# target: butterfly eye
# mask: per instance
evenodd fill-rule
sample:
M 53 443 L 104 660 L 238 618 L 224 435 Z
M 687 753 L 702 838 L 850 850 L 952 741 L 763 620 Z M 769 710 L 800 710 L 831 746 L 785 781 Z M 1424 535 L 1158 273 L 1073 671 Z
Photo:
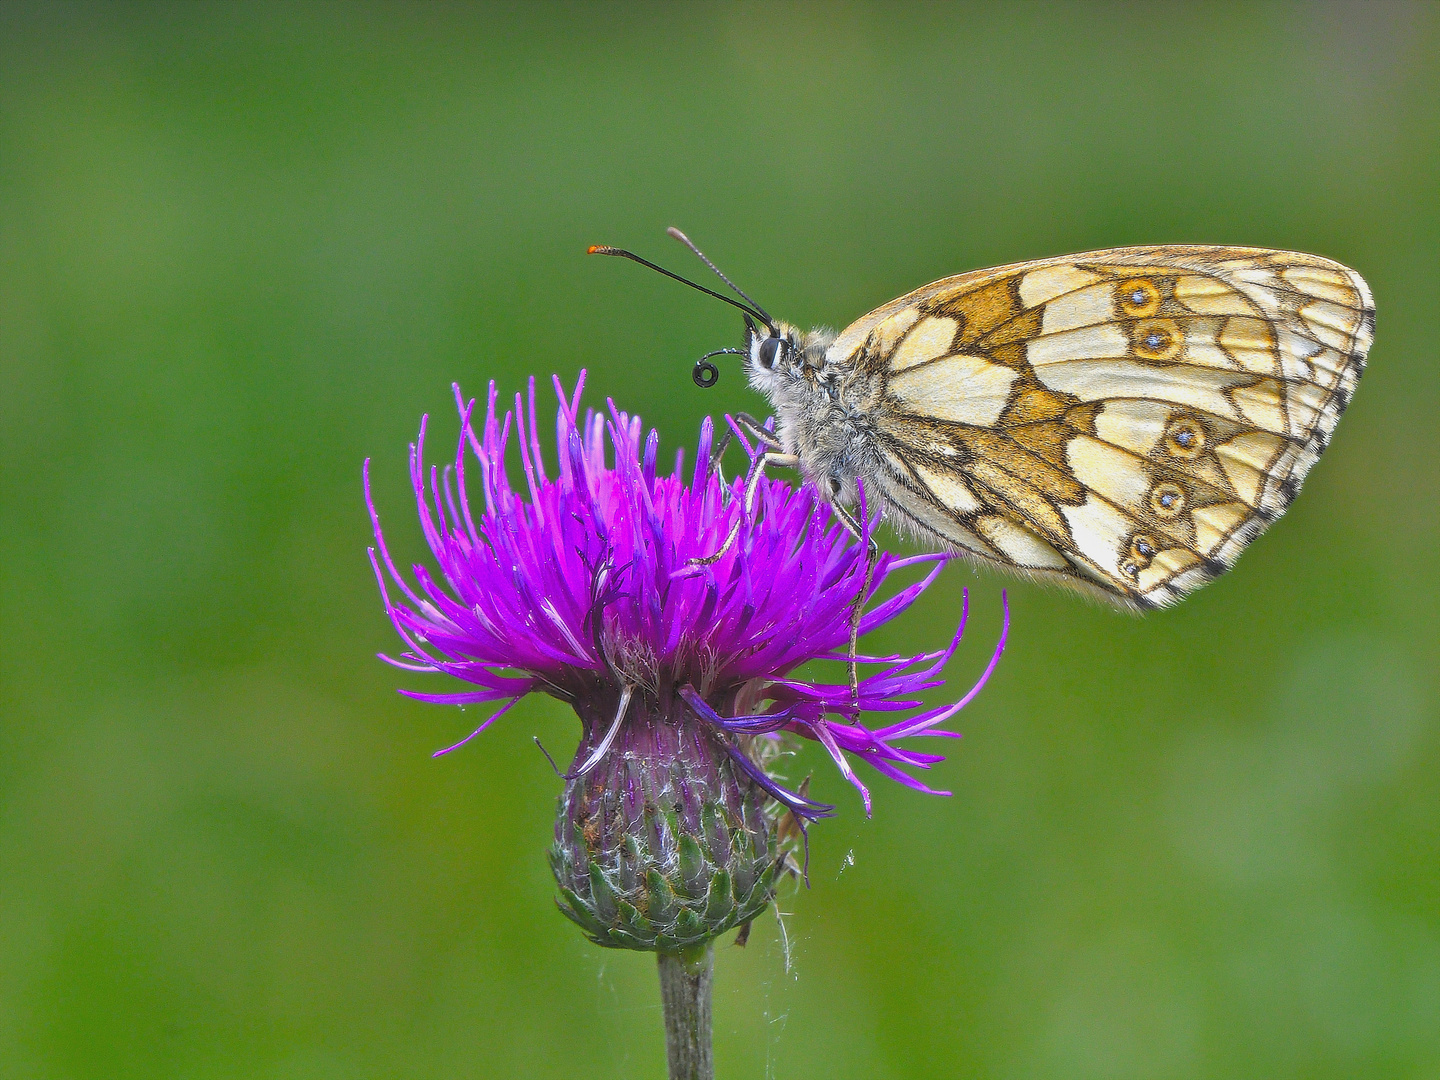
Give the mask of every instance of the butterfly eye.
M 764 369 L 771 370 L 778 361 L 784 359 L 788 351 L 788 343 L 784 338 L 776 337 L 767 337 L 759 346 L 757 356 L 758 361 Z

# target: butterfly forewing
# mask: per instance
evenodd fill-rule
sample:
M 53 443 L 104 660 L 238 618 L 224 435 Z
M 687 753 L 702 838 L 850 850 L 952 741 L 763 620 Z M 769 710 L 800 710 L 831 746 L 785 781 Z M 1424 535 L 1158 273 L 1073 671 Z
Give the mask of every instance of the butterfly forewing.
M 871 371 L 885 387 L 872 416 L 877 434 L 877 476 L 886 500 L 914 530 L 1006 567 L 1056 579 L 1134 607 L 1171 604 L 1231 565 L 1245 545 L 1288 506 L 1351 398 L 1373 336 L 1374 310 L 1368 287 L 1355 271 L 1317 256 L 1260 249 L 1212 247 L 1149 247 L 1116 249 L 980 271 L 935 282 L 871 313 L 841 333 L 827 351 L 827 363 Z

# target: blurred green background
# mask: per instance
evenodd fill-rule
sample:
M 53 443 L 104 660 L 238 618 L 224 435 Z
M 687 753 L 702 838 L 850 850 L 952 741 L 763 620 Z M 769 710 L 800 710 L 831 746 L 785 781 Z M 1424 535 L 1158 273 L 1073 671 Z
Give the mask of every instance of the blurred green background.
M 1214 242 L 1300 248 L 1346 261 L 1370 279 L 1380 312 L 1369 376 L 1297 505 L 1227 576 L 1176 610 L 1137 620 L 1024 584 L 1013 586 L 1014 642 L 938 779 L 956 797 L 934 800 L 878 781 L 874 820 L 818 754 L 803 757 L 842 816 L 813 830 L 812 886 L 718 959 L 715 1049 L 721 1077 L 1440 1077 L 1440 433 L 1440 5 L 764 6 L 483 8 L 440 5 L 35 5 L 8 0 L 0 25 L 0 1078 L 663 1076 L 663 1048 L 652 958 L 595 949 L 555 912 L 544 853 L 559 784 L 530 739 L 568 756 L 578 725 L 561 705 L 533 697 L 460 754 L 432 762 L 476 717 L 400 699 L 396 686 L 439 687 L 374 660 L 395 645 L 368 568 L 359 465 L 373 455 L 379 503 L 398 555 L 420 556 L 404 457 L 423 411 L 435 414 L 435 455 L 455 436 L 449 387 L 592 369 L 591 385 L 690 445 L 702 414 L 760 407 L 732 368 L 708 394 L 690 385 L 693 358 L 739 340 L 736 313 L 634 266 L 580 255 L 587 243 L 619 243 L 696 271 L 663 227 L 682 225 L 761 302 L 792 322 L 842 324 L 920 283 L 968 268 L 1132 242 Z M 956 567 L 876 648 L 916 648 L 948 634 L 963 586 L 975 590 L 974 634 L 949 671 L 962 687 L 980 670 L 999 626 L 999 581 Z

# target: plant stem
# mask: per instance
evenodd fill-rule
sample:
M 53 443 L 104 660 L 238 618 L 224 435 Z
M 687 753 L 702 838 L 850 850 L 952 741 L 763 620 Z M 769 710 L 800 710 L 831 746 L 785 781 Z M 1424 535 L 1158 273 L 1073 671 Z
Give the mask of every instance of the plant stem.
M 680 953 L 657 953 L 664 1018 L 670 1080 L 713 1080 L 712 1027 L 711 1003 L 712 999 L 713 942 Z

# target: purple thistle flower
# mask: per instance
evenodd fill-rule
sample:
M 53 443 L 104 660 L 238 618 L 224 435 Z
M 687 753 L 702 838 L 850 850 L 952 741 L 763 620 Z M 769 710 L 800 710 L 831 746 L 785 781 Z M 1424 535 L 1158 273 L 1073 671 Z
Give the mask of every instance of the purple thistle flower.
M 1004 652 L 1009 616 L 987 668 L 964 698 L 873 729 L 858 723 L 858 713 L 920 710 L 920 693 L 944 685 L 940 674 L 961 640 L 968 612 L 968 592 L 954 638 L 940 651 L 859 659 L 875 672 L 861 679 L 856 703 L 846 682 L 820 683 L 791 677 L 807 660 L 846 660 L 852 604 L 865 576 L 866 546 L 843 529 L 811 489 L 766 479 L 759 484 L 753 519 L 744 515 L 742 478 L 727 481 L 708 468 L 714 430 L 705 420 L 688 486 L 681 450 L 671 476 L 657 475 L 658 434 L 608 401 L 607 413 L 578 413 L 584 373 L 568 398 L 556 377 L 558 476 L 548 476 L 541 449 L 533 378 L 526 404 L 517 393 L 513 409 L 497 416 L 497 391 L 491 382 L 483 426 L 455 386 L 462 431 L 453 465 L 424 471 L 425 417 L 409 456 L 422 530 L 443 576 L 438 582 L 422 564 L 413 568 L 417 589 L 405 584 L 386 548 L 365 470 L 365 490 L 379 553 L 369 549 L 386 609 L 407 651 L 386 661 L 405 670 L 450 674 L 478 688 L 463 693 L 401 693 L 439 704 L 505 703 L 467 737 L 437 755 L 466 744 L 528 693 L 540 690 L 573 704 L 585 729 L 570 777 L 587 774 L 612 750 L 631 712 L 658 712 L 710 730 L 742 772 L 802 821 L 829 815 L 834 809 L 783 787 L 764 770 L 755 743 L 784 730 L 821 743 L 871 812 L 870 794 L 846 757 L 852 753 L 885 776 L 920 791 L 943 796 L 904 770 L 929 768 L 944 756 L 901 749 L 895 742 L 914 736 L 959 736 L 940 727 L 977 695 Z M 898 559 L 883 551 L 876 561 L 868 601 L 895 570 L 933 563 L 929 574 L 863 615 L 862 635 L 900 615 L 935 579 L 947 558 L 940 554 Z M 505 466 L 513 431 L 529 500 L 510 486 Z M 467 488 L 466 446 L 478 461 L 484 510 L 472 508 Z M 693 564 L 719 550 L 738 519 L 740 539 L 712 565 Z M 751 459 L 760 453 L 730 424 Z M 402 597 L 391 598 L 381 560 Z
M 939 674 L 958 646 L 966 615 L 946 649 L 912 655 L 859 658 L 873 672 L 852 687 L 793 677 L 811 659 L 847 660 L 854 599 L 865 584 L 869 519 L 861 505 L 866 540 L 856 542 L 811 490 L 764 479 L 758 486 L 754 515 L 745 513 L 743 478 L 726 482 L 709 467 L 713 430 L 705 421 L 688 485 L 681 452 L 670 476 L 657 475 L 658 435 L 610 403 L 606 413 L 579 412 L 583 376 L 570 396 L 556 378 L 558 475 L 548 475 L 539 439 L 534 383 L 500 416 L 492 382 L 482 425 L 474 422 L 475 404 L 455 391 L 462 429 L 453 465 L 425 470 L 423 422 L 409 459 L 422 529 L 442 576 L 415 565 L 413 588 L 398 572 L 384 542 L 365 470 L 365 490 L 378 546 L 370 551 L 385 607 L 407 651 L 387 661 L 407 671 L 447 673 L 476 687 L 462 693 L 402 693 L 439 704 L 504 703 L 474 731 L 436 757 L 466 744 L 528 693 L 541 690 L 573 705 L 583 731 L 561 795 L 550 857 L 563 911 L 600 945 L 658 951 L 662 958 L 691 957 L 728 929 L 746 925 L 769 904 L 809 821 L 835 812 L 771 775 L 784 731 L 820 742 L 870 810 L 870 795 L 849 761 L 850 754 L 912 789 L 933 791 L 906 770 L 925 770 L 943 758 L 896 745 L 909 736 L 933 735 L 979 691 L 1004 651 L 1005 631 L 979 683 L 956 704 L 924 709 L 920 692 L 943 685 Z M 902 613 L 934 580 L 946 558 L 932 555 L 908 559 L 877 556 L 867 602 L 896 569 L 931 563 L 929 574 L 863 615 L 862 635 Z M 512 432 L 518 445 L 525 492 L 511 488 L 505 465 Z M 466 448 L 478 462 L 483 509 L 471 508 Z M 912 714 L 876 729 L 858 722 L 865 711 Z M 753 464 L 759 453 L 731 423 Z M 401 595 L 392 599 L 385 571 Z

